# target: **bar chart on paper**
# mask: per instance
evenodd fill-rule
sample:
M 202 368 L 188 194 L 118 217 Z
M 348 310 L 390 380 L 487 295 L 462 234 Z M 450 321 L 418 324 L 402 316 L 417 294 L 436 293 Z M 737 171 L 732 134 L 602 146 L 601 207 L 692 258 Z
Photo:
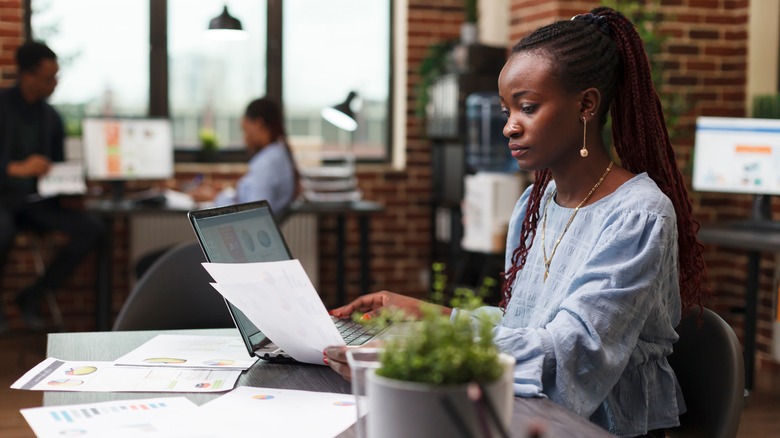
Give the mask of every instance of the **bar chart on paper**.
M 191 415 L 198 406 L 184 397 L 173 397 L 136 400 L 126 400 L 67 406 L 60 406 L 22 409 L 21 413 L 38 437 L 59 436 L 79 436 L 84 437 L 111 436 L 117 437 L 132 436 L 154 437 L 161 436 L 184 436 L 192 430 L 187 431 L 186 422 L 176 421 L 182 416 Z

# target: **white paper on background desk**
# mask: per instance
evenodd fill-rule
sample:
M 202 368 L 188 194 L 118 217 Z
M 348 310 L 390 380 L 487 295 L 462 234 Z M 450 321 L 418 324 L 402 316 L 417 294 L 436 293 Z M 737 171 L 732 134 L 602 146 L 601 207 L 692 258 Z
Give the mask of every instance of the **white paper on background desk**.
M 56 437 L 60 438 L 64 436 L 128 438 L 142 437 L 147 438 L 215 438 L 221 435 L 203 430 L 198 421 L 192 421 L 198 418 L 199 407 L 185 397 L 168 397 L 148 399 L 114 401 L 61 406 L 31 408 L 19 410 L 38 438 Z
M 59 195 L 66 195 L 85 194 L 87 189 L 84 174 L 83 165 L 79 162 L 69 161 L 52 163 L 48 172 L 46 175 L 38 179 L 38 194 L 42 197 L 49 197 Z
M 323 350 L 328 346 L 346 345 L 303 268 L 298 260 L 248 263 L 204 263 L 203 265 L 215 281 L 214 288 L 229 301 L 236 306 L 270 339 L 296 360 L 302 362 L 322 365 Z
M 344 394 L 250 387 L 241 386 L 226 394 L 201 406 L 200 417 L 218 419 L 226 437 L 255 437 L 259 436 L 282 437 L 333 438 L 356 422 L 355 398 L 350 394 Z
M 259 359 L 249 355 L 241 338 L 237 336 L 205 336 L 183 335 L 158 335 L 129 353 L 113 361 L 117 365 L 153 367 L 157 366 L 187 368 L 247 370 Z
M 56 391 L 95 392 L 216 392 L 231 390 L 239 378 L 241 372 L 236 370 L 202 370 L 198 369 L 126 367 L 114 366 L 114 362 L 96 361 L 66 361 L 49 357 L 26 373 L 10 386 L 14 389 Z

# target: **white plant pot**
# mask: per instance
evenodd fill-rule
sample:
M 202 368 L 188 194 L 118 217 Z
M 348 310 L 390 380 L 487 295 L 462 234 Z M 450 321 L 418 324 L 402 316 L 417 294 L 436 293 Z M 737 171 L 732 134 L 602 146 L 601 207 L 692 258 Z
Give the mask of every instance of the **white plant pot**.
M 368 438 L 415 438 L 473 436 L 484 436 L 483 422 L 490 428 L 491 436 L 501 436 L 489 412 L 484 409 L 484 404 L 475 404 L 467 395 L 468 384 L 450 385 L 436 385 L 391 379 L 376 375 L 372 371 L 367 378 L 368 413 L 367 418 Z M 485 394 L 494 408 L 505 430 L 509 428 L 513 406 L 513 379 L 514 357 L 501 353 L 500 360 L 505 372 L 494 382 L 484 385 Z M 471 432 L 466 434 L 461 428 L 465 428 Z

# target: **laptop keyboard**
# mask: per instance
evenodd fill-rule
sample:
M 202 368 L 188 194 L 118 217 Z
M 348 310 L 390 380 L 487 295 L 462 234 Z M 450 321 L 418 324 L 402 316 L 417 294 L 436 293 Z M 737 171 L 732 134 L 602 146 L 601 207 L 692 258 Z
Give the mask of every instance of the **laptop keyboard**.
M 374 337 L 377 333 L 376 329 L 361 324 L 349 319 L 338 319 L 334 318 L 334 323 L 348 346 L 357 346 L 362 345 Z

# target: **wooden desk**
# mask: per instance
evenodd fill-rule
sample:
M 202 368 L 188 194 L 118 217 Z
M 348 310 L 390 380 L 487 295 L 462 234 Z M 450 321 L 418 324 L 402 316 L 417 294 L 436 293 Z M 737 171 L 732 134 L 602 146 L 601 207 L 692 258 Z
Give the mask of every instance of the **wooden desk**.
M 220 335 L 239 335 L 236 329 L 215 329 L 211 330 L 187 330 L 165 331 L 61 333 L 48 334 L 47 356 L 68 360 L 96 360 L 111 361 L 120 357 L 158 334 Z M 237 385 L 341 393 L 350 393 L 350 384 L 327 367 L 312 365 L 293 365 L 271 364 L 260 361 L 242 374 Z M 526 437 L 526 431 L 531 423 L 543 423 L 545 430 L 543 436 L 556 437 L 612 437 L 606 431 L 546 399 L 531 399 L 515 398 L 511 432 L 513 437 Z M 222 394 L 142 393 L 112 393 L 44 392 L 43 402 L 45 406 L 63 405 L 125 399 L 137 399 L 170 396 L 185 396 L 199 405 L 220 396 Z M 350 429 L 338 436 L 343 438 L 356 436 L 354 430 Z
M 746 278 L 743 352 L 745 365 L 745 385 L 748 390 L 753 389 L 755 361 L 755 343 L 758 312 L 758 298 L 761 252 L 780 252 L 780 232 L 776 231 L 742 229 L 736 228 L 729 224 L 714 224 L 716 225 L 702 227 L 698 234 L 700 242 L 747 251 L 748 261 Z

